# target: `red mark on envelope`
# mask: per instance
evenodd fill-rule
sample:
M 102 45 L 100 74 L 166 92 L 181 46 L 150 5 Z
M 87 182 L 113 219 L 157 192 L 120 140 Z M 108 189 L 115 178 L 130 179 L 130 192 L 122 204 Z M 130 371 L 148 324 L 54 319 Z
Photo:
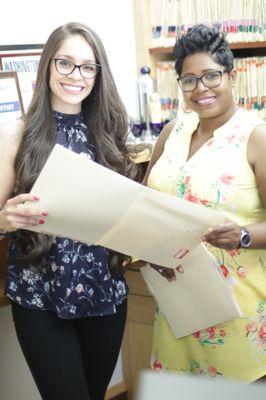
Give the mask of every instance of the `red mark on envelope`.
M 175 259 L 181 259 L 186 255 L 190 252 L 189 251 L 188 249 L 181 249 L 172 257 Z

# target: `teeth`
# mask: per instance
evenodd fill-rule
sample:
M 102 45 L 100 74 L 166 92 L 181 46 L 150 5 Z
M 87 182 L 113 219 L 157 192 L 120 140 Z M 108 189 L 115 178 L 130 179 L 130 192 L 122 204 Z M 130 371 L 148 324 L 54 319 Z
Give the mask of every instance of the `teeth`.
M 63 87 L 68 90 L 75 92 L 80 92 L 83 88 L 79 86 L 75 86 L 63 84 Z
M 208 98 L 200 99 L 196 101 L 198 103 L 203 105 L 208 104 L 210 104 L 214 102 L 215 98 L 214 97 L 210 97 Z

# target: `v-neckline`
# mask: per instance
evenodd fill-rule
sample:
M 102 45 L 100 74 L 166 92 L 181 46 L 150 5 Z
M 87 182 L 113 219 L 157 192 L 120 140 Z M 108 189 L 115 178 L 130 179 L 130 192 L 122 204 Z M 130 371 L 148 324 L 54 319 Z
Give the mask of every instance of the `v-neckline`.
M 191 142 L 193 135 L 197 128 L 200 122 L 198 117 L 196 113 L 195 115 L 196 119 L 195 117 L 191 122 L 191 128 L 188 132 L 187 139 L 186 147 L 186 151 L 185 164 L 188 163 L 206 148 L 210 141 L 214 139 L 217 134 L 218 130 L 224 129 L 225 126 L 233 121 L 238 113 L 240 109 L 238 107 L 236 110 L 229 120 L 227 121 L 222 125 L 213 131 L 213 136 L 211 137 L 204 143 L 189 157 L 190 148 Z
M 186 160 L 185 162 L 187 163 L 195 156 L 204 148 L 205 148 L 208 143 L 212 140 L 213 140 L 214 136 L 214 135 L 212 136 L 199 147 L 189 158 L 189 156 L 191 144 L 193 138 L 194 132 L 195 134 L 197 127 L 188 138 L 187 145 L 186 156 Z

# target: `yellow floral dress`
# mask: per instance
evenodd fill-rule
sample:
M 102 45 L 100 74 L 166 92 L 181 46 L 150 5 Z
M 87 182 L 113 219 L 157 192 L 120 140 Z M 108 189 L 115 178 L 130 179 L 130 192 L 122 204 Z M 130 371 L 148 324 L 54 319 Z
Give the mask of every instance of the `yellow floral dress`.
M 151 365 L 154 370 L 174 371 L 214 377 L 221 377 L 250 382 L 266 375 L 266 250 L 240 250 L 226 251 L 208 245 L 209 250 L 214 254 L 243 312 L 243 317 L 199 331 L 180 339 L 175 339 L 162 313 L 157 309 L 154 328 L 153 349 Z M 164 152 L 151 171 L 148 181 L 148 186 L 208 207 L 223 210 L 228 218 L 243 226 L 266 220 L 266 212 L 261 202 L 254 174 L 249 166 L 246 156 L 247 141 L 254 128 L 263 122 L 239 108 L 230 120 L 214 132 L 213 137 L 202 146 L 191 158 L 187 161 L 191 137 L 198 124 L 198 117 L 194 114 L 186 115 L 177 122 L 165 145 Z

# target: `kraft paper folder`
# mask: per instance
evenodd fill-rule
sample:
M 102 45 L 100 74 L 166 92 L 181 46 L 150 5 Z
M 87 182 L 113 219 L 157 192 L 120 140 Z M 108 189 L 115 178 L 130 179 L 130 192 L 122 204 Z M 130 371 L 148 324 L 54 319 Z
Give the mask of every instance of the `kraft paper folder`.
M 90 160 L 59 145 L 56 145 L 34 185 L 31 192 L 41 197 L 38 205 L 49 212 L 44 225 L 31 229 L 37 231 L 67 237 L 87 243 L 97 244 L 129 255 L 133 255 L 140 259 L 167 267 L 174 268 L 181 263 L 185 266 L 185 271 L 181 279 L 185 300 L 179 304 L 192 310 L 194 314 L 200 314 L 204 325 L 212 325 L 211 319 L 220 322 L 240 316 L 241 312 L 232 295 L 212 256 L 201 243 L 201 237 L 209 227 L 224 222 L 225 217 L 222 213 L 146 187 L 130 180 Z M 180 306 L 175 300 L 174 292 L 180 297 L 179 287 L 172 284 L 170 292 L 165 286 L 167 281 L 148 267 L 144 267 L 143 276 L 167 316 L 167 304 L 171 302 L 169 321 L 177 320 L 177 332 L 186 325 L 182 312 L 182 321 L 178 318 Z M 206 308 L 203 313 L 200 304 L 203 295 Z M 176 306 L 171 306 L 174 300 Z M 194 301 L 196 307 L 191 307 Z M 193 319 L 188 314 L 187 319 Z
M 177 338 L 183 337 L 192 333 L 240 316 L 242 315 L 241 311 L 231 292 L 231 290 L 218 269 L 217 262 L 215 258 L 209 253 L 203 245 L 199 245 L 181 262 L 184 269 L 184 273 L 176 273 L 176 281 L 170 283 L 156 271 L 148 266 L 143 267 L 141 271 L 149 289 L 155 298 L 160 310 L 164 315 L 170 326 L 173 334 Z

